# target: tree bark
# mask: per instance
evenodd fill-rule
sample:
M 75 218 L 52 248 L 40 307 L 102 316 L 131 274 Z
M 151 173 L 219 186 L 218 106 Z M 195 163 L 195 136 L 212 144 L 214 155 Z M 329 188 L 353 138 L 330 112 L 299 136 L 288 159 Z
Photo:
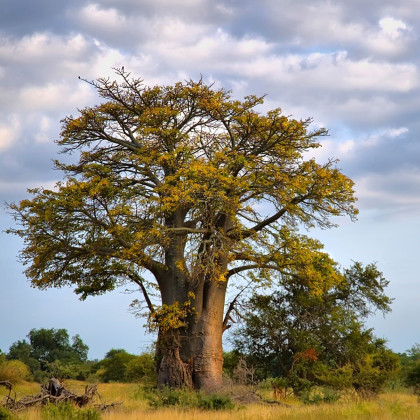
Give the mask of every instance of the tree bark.
M 209 282 L 202 285 L 202 294 L 198 292 L 194 301 L 194 311 L 188 318 L 186 327 L 164 333 L 160 330 L 158 341 L 157 351 L 158 371 L 158 386 L 178 387 L 185 386 L 210 392 L 216 390 L 222 386 L 222 379 L 223 356 L 222 347 L 223 318 L 226 283 L 222 282 Z
M 202 278 L 191 278 L 183 265 L 185 258 L 185 246 L 187 239 L 186 234 L 174 234 L 165 252 L 165 262 L 167 269 L 165 276 L 160 277 L 160 289 L 163 305 L 169 306 L 176 304 L 181 305 L 191 300 L 185 321 L 185 325 L 179 328 L 167 330 L 160 329 L 157 348 L 158 385 L 163 386 L 180 387 L 184 386 L 207 391 L 213 391 L 221 387 L 223 362 L 222 340 L 224 307 L 227 282 L 217 280 L 209 274 L 203 274 Z M 209 253 L 213 252 L 217 257 L 208 264 L 209 269 L 219 273 L 227 273 L 227 255 L 219 255 L 221 250 L 220 244 L 213 244 L 213 249 Z M 179 210 L 166 220 L 166 225 L 171 229 L 183 227 L 186 211 Z M 225 216 L 220 218 L 220 229 L 226 231 L 230 229 L 232 224 L 229 218 Z M 205 252 L 204 248 L 199 251 Z

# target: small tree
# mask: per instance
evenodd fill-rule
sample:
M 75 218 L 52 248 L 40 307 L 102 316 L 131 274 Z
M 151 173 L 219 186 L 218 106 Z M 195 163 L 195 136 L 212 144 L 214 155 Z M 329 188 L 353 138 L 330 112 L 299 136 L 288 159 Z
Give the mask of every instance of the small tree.
M 262 376 L 281 376 L 288 379 L 289 384 L 298 394 L 314 384 L 323 384 L 340 388 L 352 386 L 361 393 L 371 391 L 378 392 L 398 367 L 398 357 L 385 347 L 385 342 L 374 338 L 371 330 L 363 329 L 363 323 L 366 317 L 375 310 L 389 311 L 391 300 L 385 295 L 384 290 L 388 283 L 373 263 L 364 267 L 359 263 L 355 263 L 350 269 L 344 270 L 341 282 L 324 286 L 323 290 L 314 293 L 305 278 L 290 278 L 290 282 L 284 282 L 283 287 L 268 295 L 253 295 L 242 314 L 243 326 L 237 330 L 235 344 L 237 350 L 248 356 L 248 360 L 255 364 Z
M 128 353 L 122 349 L 111 349 L 107 354 L 104 360 L 100 361 L 100 367 L 99 374 L 102 381 L 107 382 L 126 382 L 126 371 L 129 364 L 136 356 Z
M 232 100 L 229 92 L 206 85 L 203 81 L 148 87 L 122 70 L 115 70 L 121 82 L 105 79 L 89 82 L 103 99 L 100 105 L 83 109 L 77 117 L 69 116 L 62 121 L 60 145 L 65 153 L 79 152 L 79 162 L 72 164 L 56 163 L 56 167 L 64 172 L 65 179 L 53 190 L 39 188 L 31 190 L 34 198 L 10 206 L 22 228 L 9 230 L 25 239 L 25 245 L 21 255 L 32 285 L 41 289 L 71 285 L 82 298 L 111 291 L 120 285 L 130 283 L 138 288 L 149 311 L 151 323 L 158 329 L 157 358 L 159 365 L 158 383 L 174 386 L 192 386 L 210 389 L 222 384 L 222 333 L 228 327 L 229 317 L 224 317 L 226 288 L 238 275 L 248 273 L 254 281 L 267 284 L 279 280 L 292 269 L 301 273 L 316 288 L 338 279 L 320 244 L 294 232 L 295 225 L 332 227 L 331 216 L 348 215 L 355 218 L 353 182 L 339 171 L 332 160 L 319 165 L 314 159 L 305 159 L 305 153 L 320 146 L 316 139 L 327 134 L 325 129 L 310 130 L 312 119 L 296 120 L 283 115 L 279 108 L 262 115 L 256 109 L 264 102 L 262 97 L 248 96 L 242 101 Z M 150 293 L 158 287 L 161 302 L 154 305 Z

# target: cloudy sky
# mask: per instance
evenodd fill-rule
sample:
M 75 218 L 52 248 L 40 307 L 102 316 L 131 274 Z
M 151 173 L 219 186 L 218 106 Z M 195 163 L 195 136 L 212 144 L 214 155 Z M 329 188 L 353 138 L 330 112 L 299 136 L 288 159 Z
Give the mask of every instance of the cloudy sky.
M 51 0 L 0 0 L 0 203 L 18 201 L 26 196 L 26 188 L 53 185 L 62 176 L 52 168 L 51 160 L 57 158 L 57 148 L 54 142 L 58 137 L 60 119 L 98 101 L 95 91 L 77 77 L 91 79 L 112 75 L 112 67 L 123 66 L 148 84 L 167 83 L 203 76 L 205 80 L 232 90 L 235 97 L 267 94 L 266 108 L 282 107 L 285 114 L 300 118 L 313 117 L 316 124 L 329 128 L 330 134 L 316 154 L 320 162 L 332 157 L 340 158 L 339 167 L 356 182 L 360 213 L 358 223 L 341 220 L 339 229 L 311 232 L 325 243 L 327 251 L 345 267 L 354 260 L 366 263 L 375 262 L 390 282 L 388 294 L 395 298 L 393 312 L 384 318 L 380 314 L 370 321 L 378 336 L 387 338 L 393 350 L 403 351 L 420 341 L 420 285 L 418 271 L 418 238 L 420 234 L 420 81 L 419 39 L 420 0 L 292 0 L 97 0 L 74 0 L 70 2 Z M 82 302 L 68 289 L 40 291 L 30 288 L 16 257 L 22 245 L 19 240 L 1 232 L 0 237 L 0 348 L 5 352 L 14 341 L 24 338 L 31 328 L 66 328 L 71 335 L 79 334 L 90 347 L 90 358 L 100 358 L 111 348 L 124 348 L 134 353 L 144 350 L 154 339 L 142 331 L 143 321 L 135 319 L 127 310 L 133 296 L 119 291 Z M 0 209 L 0 231 L 14 224 L 3 205 Z

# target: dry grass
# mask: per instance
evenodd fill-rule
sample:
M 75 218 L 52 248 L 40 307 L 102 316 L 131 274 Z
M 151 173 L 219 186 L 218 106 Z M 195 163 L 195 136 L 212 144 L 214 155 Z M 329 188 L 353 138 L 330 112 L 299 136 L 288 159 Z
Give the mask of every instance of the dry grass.
M 304 405 L 295 399 L 288 399 L 289 407 L 274 405 L 249 404 L 230 411 L 202 411 L 194 409 L 185 410 L 173 409 L 153 409 L 149 408 L 141 393 L 137 384 L 119 384 L 99 384 L 98 389 L 104 403 L 123 402 L 122 406 L 113 408 L 102 414 L 102 420 L 135 420 L 143 418 L 150 420 L 281 420 L 335 420 L 340 419 L 356 420 L 360 419 L 385 420 L 420 420 L 420 405 L 414 395 L 402 392 L 383 393 L 377 400 L 365 401 L 349 400 L 332 404 Z M 19 386 L 16 390 L 21 394 L 36 394 L 39 390 L 39 385 L 26 383 Z M 32 420 L 42 420 L 40 409 L 32 409 L 24 413 L 19 414 L 19 419 Z M 68 381 L 65 386 L 76 392 L 83 392 L 85 384 L 77 381 Z

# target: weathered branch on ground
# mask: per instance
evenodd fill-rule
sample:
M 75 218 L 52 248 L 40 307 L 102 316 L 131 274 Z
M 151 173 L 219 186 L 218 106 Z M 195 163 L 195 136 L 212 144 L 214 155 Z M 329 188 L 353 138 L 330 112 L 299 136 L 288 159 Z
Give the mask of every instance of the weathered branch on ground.
M 285 407 L 290 408 L 293 407 L 289 404 L 276 400 L 267 399 L 262 397 L 259 393 L 255 392 L 254 391 L 255 396 L 259 398 L 262 402 L 266 404 L 270 404 L 279 405 Z
M 16 393 L 13 389 L 13 387 L 10 381 L 0 381 L 0 385 L 6 388 L 9 392 L 7 396 L 6 395 L 6 400 L 5 404 L 7 404 L 14 403 L 16 400 Z M 13 399 L 12 397 L 12 392 L 14 395 Z
M 278 400 L 268 399 L 263 397 L 257 390 L 255 386 L 250 387 L 243 387 L 235 388 L 230 394 L 231 399 L 234 403 L 243 404 L 251 404 L 273 405 L 277 405 L 282 406 L 288 408 L 292 408 L 292 405 L 286 403 Z
M 92 402 L 97 396 L 101 401 L 101 397 L 97 389 L 98 384 L 90 385 L 86 385 L 84 393 L 80 395 L 68 390 L 55 378 L 51 378 L 47 386 L 41 385 L 41 393 L 35 396 L 25 396 L 17 401 L 17 395 L 13 388 L 13 385 L 8 381 L 0 381 L 0 385 L 5 387 L 9 392 L 4 401 L 0 401 L 0 405 L 12 411 L 21 411 L 37 405 L 44 405 L 48 403 L 52 403 L 57 404 L 63 402 L 73 402 L 77 407 L 82 407 Z M 101 402 L 101 404 L 96 404 L 94 407 L 100 410 L 105 410 L 123 403 L 116 403 L 106 404 Z

